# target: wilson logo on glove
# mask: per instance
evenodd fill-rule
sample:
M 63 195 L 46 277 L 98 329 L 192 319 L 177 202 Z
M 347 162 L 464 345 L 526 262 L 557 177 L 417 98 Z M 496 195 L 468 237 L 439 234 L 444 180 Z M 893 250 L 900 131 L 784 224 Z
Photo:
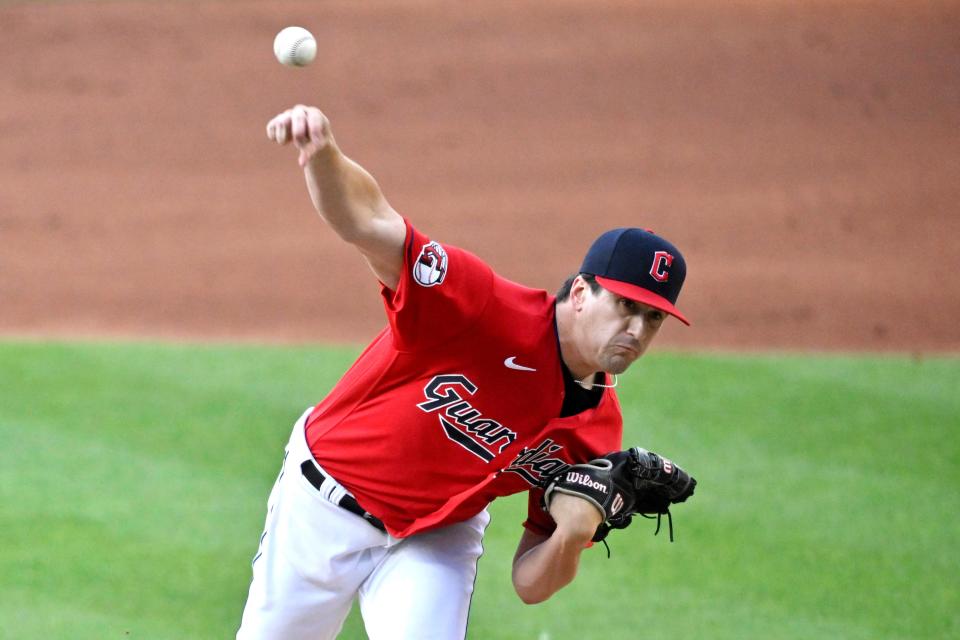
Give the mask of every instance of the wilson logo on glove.
M 566 480 L 569 483 L 575 483 L 601 492 L 606 494 L 609 488 L 603 483 L 594 480 L 587 474 L 575 472 L 568 472 Z
M 610 508 L 610 514 L 615 515 L 623 508 L 624 504 L 624 500 L 622 494 L 618 493 L 615 496 Z

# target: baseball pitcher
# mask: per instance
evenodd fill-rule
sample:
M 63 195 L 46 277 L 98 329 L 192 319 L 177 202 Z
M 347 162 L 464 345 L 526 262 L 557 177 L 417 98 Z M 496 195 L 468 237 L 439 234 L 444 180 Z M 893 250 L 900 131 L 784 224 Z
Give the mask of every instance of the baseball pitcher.
M 628 525 L 633 514 L 663 514 L 693 493 L 696 481 L 669 460 L 640 448 L 621 450 L 622 418 L 615 391 L 616 377 L 645 352 L 668 314 L 688 323 L 675 304 L 685 277 L 686 265 L 677 247 L 651 232 L 633 228 L 612 229 L 595 240 L 578 270 L 555 296 L 503 279 L 476 255 L 430 238 L 390 206 L 373 177 L 339 150 L 326 116 L 317 108 L 298 105 L 271 119 L 266 132 L 271 141 L 295 145 L 314 207 L 333 232 L 360 251 L 379 283 L 388 322 L 328 395 L 295 423 L 279 476 L 269 498 L 265 528 L 253 564 L 253 577 L 237 639 L 315 639 L 336 637 L 355 599 L 371 639 L 464 638 L 489 503 L 497 497 L 529 491 L 528 513 L 513 564 L 513 585 L 524 603 L 542 602 L 575 578 L 581 551 L 613 529 Z

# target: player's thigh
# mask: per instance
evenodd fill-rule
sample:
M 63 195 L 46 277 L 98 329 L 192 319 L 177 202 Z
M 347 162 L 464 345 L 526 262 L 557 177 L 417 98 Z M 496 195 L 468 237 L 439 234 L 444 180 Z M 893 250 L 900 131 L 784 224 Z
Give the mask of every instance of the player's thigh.
M 319 586 L 303 575 L 302 569 L 279 549 L 276 537 L 271 541 L 265 541 L 260 550 L 260 556 L 254 564 L 254 573 L 236 640 L 269 640 L 280 638 L 287 640 L 323 640 L 335 638 L 341 629 L 350 609 L 354 595 L 352 590 Z
M 360 604 L 367 632 L 371 640 L 428 639 L 448 640 L 465 636 L 478 561 L 483 552 L 482 541 L 484 531 L 489 521 L 489 515 L 484 511 L 470 520 L 406 539 L 391 549 L 381 564 L 360 588 Z
M 303 453 L 289 445 L 283 471 L 271 495 L 265 527 L 253 565 L 253 576 L 238 635 L 239 639 L 309 639 L 334 638 L 339 631 L 361 584 L 371 573 L 386 551 L 387 536 L 356 515 L 330 503 L 304 478 L 300 469 Z

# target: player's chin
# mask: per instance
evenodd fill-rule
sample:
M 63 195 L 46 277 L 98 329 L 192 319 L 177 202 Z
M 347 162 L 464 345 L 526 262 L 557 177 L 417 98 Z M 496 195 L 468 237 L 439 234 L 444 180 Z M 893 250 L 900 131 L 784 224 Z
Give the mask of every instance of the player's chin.
M 633 352 L 608 354 L 605 359 L 603 370 L 608 373 L 613 374 L 623 374 L 640 355 Z

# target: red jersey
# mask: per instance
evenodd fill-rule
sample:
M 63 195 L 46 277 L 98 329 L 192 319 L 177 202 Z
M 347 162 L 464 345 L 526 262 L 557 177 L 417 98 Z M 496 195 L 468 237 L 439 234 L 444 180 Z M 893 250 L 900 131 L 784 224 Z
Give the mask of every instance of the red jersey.
M 402 271 L 396 291 L 381 287 L 389 322 L 306 421 L 306 440 L 318 463 L 351 492 L 363 508 L 383 521 L 391 534 L 400 538 L 472 517 L 495 498 L 535 488 L 541 477 L 567 464 L 584 461 L 621 448 L 622 420 L 618 401 L 612 389 L 606 389 L 598 406 L 571 417 L 559 418 L 564 394 L 563 372 L 555 326 L 555 298 L 544 291 L 527 288 L 496 275 L 486 263 L 465 250 L 431 241 L 408 223 Z M 554 527 L 551 518 L 539 508 L 539 490 L 532 491 L 527 528 L 546 535 Z

